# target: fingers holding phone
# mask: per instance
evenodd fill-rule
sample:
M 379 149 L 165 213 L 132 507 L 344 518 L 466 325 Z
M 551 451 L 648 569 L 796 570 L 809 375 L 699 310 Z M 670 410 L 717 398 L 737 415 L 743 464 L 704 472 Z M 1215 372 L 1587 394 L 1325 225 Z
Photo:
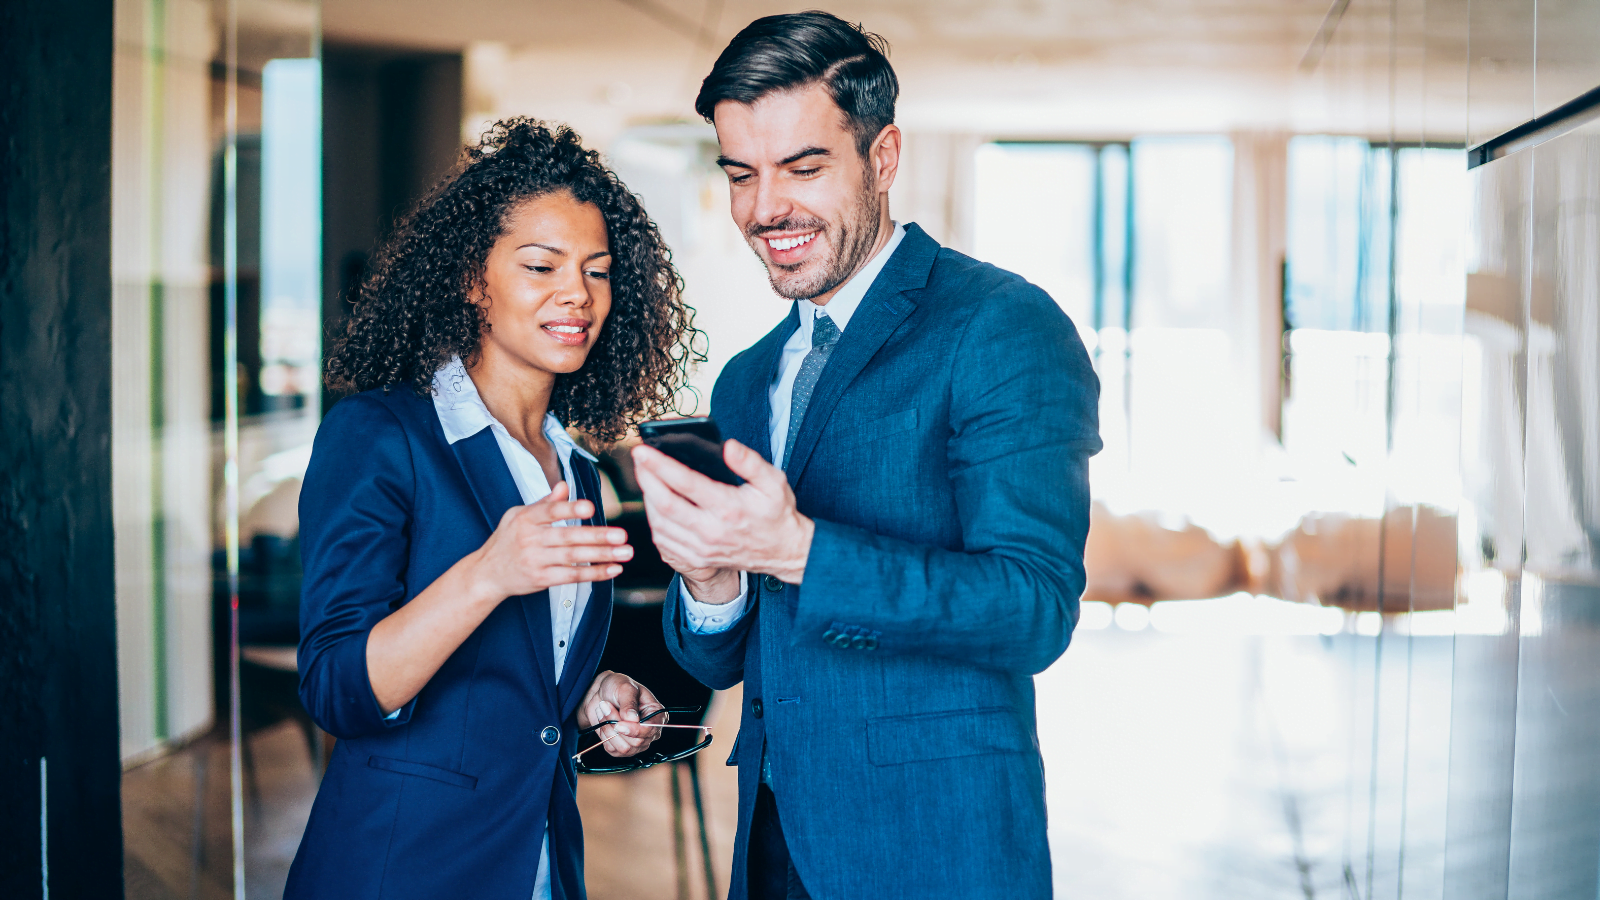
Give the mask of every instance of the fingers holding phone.
M 648 443 L 633 450 L 637 478 L 643 491 L 653 540 L 665 561 L 694 585 L 694 596 L 704 602 L 724 602 L 735 597 L 701 596 L 705 586 L 713 582 L 724 587 L 736 582 L 738 571 L 769 573 L 793 584 L 801 581 L 814 527 L 809 519 L 797 512 L 795 497 L 783 472 L 737 441 L 727 441 L 720 449 L 718 462 L 743 483 L 739 486 L 710 477 L 706 470 L 716 471 L 708 465 L 700 468 Z
M 669 420 L 660 420 L 643 423 L 639 427 L 641 441 L 709 479 L 728 485 L 739 486 L 744 480 L 728 466 L 724 459 L 724 443 L 718 425 L 709 417 Z

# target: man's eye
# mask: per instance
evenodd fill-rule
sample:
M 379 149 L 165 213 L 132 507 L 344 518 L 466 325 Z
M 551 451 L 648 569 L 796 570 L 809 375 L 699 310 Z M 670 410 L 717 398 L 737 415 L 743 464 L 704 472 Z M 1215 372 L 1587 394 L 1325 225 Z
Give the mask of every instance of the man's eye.
M 736 185 L 745 183 L 750 180 L 752 176 L 748 174 L 740 174 L 738 175 L 730 175 L 729 179 L 731 183 Z
M 797 169 L 793 170 L 794 174 L 803 177 L 808 177 L 816 174 L 820 171 L 820 167 L 810 167 L 808 168 Z

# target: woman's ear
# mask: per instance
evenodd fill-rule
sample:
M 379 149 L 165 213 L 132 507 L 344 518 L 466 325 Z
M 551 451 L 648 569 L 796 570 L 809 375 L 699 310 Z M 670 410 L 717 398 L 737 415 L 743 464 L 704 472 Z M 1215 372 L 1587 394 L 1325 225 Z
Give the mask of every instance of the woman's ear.
M 485 282 L 480 278 L 474 281 L 468 288 L 466 298 L 468 303 L 477 307 L 486 315 L 492 305 Z

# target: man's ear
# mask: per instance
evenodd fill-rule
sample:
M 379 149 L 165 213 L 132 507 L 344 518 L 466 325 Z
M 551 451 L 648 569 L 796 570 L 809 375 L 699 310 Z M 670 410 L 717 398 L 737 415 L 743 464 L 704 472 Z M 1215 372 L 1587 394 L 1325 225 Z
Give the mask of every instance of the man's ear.
M 902 146 L 903 134 L 897 125 L 891 123 L 883 128 L 873 142 L 869 151 L 869 161 L 876 184 L 876 190 L 880 193 L 886 193 L 890 190 L 897 174 Z

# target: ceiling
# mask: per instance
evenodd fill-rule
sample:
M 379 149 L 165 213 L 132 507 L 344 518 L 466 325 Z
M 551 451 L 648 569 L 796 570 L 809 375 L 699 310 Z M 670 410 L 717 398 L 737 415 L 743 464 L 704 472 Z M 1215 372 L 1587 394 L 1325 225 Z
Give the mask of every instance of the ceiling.
M 1328 9 L 1327 0 L 845 0 L 827 5 L 828 10 L 885 36 L 897 55 L 933 55 L 965 61 L 991 62 L 996 56 L 1030 56 L 1040 64 L 1087 60 L 1156 63 L 1175 66 L 1235 65 L 1287 69 L 1302 58 Z M 743 25 L 760 16 L 806 8 L 802 5 L 758 0 L 590 0 L 584 3 L 543 1 L 473 0 L 443 4 L 427 0 L 324 0 L 323 31 L 328 40 L 459 50 L 476 41 L 491 40 L 518 46 L 570 47 L 577 44 L 687 51 L 699 45 L 720 48 Z
M 1326 55 L 1362 95 L 1352 104 L 1328 101 L 1325 76 L 1308 76 L 1301 68 L 1329 10 L 1329 0 L 837 0 L 828 9 L 886 37 L 903 87 L 898 119 L 907 130 L 958 131 L 1000 137 L 1074 136 L 1113 138 L 1156 132 L 1267 130 L 1381 130 L 1389 127 L 1387 42 L 1388 0 L 1351 0 L 1339 28 L 1346 48 Z M 693 120 L 692 97 L 719 50 L 738 29 L 759 16 L 807 8 L 773 0 L 456 0 L 323 0 L 323 28 L 326 41 L 467 52 L 470 120 L 520 112 L 571 121 L 592 139 L 603 140 L 633 123 Z M 1420 48 L 1398 60 L 1404 66 L 1422 59 Z M 1430 33 L 1420 21 L 1413 33 Z

